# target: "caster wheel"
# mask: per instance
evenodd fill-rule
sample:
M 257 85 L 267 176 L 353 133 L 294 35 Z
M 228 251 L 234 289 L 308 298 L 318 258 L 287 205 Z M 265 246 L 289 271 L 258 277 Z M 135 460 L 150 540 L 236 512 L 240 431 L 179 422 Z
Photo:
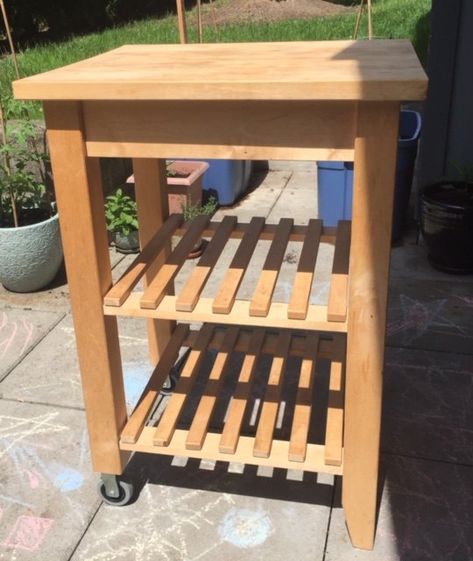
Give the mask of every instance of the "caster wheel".
M 104 482 L 99 480 L 98 487 L 98 492 L 103 501 L 108 504 L 114 506 L 124 506 L 130 503 L 133 496 L 133 486 L 131 483 L 119 480 L 117 482 L 119 490 L 119 494 L 118 497 L 112 497 L 107 495 Z

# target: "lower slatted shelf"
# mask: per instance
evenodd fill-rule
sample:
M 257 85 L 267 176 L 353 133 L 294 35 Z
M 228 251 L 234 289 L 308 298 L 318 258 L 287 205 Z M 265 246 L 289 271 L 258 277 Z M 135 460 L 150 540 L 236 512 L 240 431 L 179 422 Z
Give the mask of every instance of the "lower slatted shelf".
M 324 338 L 317 332 L 267 331 L 261 328 L 247 329 L 234 326 L 224 327 L 205 323 L 198 332 L 191 332 L 187 324 L 179 324 L 151 377 L 135 409 L 122 432 L 120 446 L 124 450 L 164 454 L 338 474 L 343 472 L 343 411 L 345 335 L 333 334 L 331 338 Z M 159 406 L 159 416 L 154 413 L 160 399 L 159 392 L 178 357 L 181 347 L 188 347 L 188 353 L 172 395 Z

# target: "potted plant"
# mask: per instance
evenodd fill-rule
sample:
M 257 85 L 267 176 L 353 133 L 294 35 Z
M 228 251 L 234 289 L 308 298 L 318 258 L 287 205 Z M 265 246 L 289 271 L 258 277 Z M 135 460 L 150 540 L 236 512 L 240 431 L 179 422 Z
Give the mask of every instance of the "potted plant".
M 29 292 L 39 290 L 51 283 L 60 268 L 63 257 L 58 220 L 51 177 L 47 170 L 48 157 L 45 144 L 39 141 L 39 130 L 26 114 L 24 119 L 11 126 L 7 121 L 8 112 L 3 110 L 0 103 L 1 136 L 0 141 L 0 283 L 9 290 L 17 292 Z
M 463 180 L 457 181 L 442 181 L 425 187 L 420 194 L 420 223 L 422 235 L 427 247 L 429 260 L 434 267 L 449 273 L 473 273 L 473 179 L 467 177 Z
M 137 253 L 139 249 L 138 223 L 136 202 L 128 195 L 124 193 L 122 188 L 118 188 L 115 193 L 106 197 L 105 208 L 105 213 L 108 230 L 111 236 L 111 243 L 115 246 L 117 251 L 121 253 Z
M 203 204 L 194 205 L 190 204 L 181 204 L 181 211 L 186 221 L 192 220 L 198 216 L 203 214 L 211 216 L 214 214 L 218 206 L 217 200 L 212 196 Z M 193 259 L 202 255 L 204 248 L 204 240 L 200 239 L 189 254 L 187 259 Z

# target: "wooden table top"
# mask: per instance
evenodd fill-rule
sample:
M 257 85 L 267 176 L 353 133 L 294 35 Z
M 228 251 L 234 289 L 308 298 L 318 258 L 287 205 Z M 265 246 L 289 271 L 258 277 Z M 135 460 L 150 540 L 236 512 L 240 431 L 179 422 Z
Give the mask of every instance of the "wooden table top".
M 15 97 L 19 99 L 63 100 L 356 100 L 419 100 L 426 96 L 427 78 L 410 43 L 404 40 L 375 40 L 371 41 L 346 41 L 160 45 L 128 45 L 77 63 L 14 82 L 13 86 Z

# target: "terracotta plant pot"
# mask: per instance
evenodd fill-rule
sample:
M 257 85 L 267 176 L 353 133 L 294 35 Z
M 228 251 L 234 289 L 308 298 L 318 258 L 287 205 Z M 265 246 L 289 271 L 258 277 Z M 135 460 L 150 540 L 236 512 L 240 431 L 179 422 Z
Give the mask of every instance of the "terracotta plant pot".
M 182 206 L 196 206 L 202 203 L 202 185 L 203 175 L 209 166 L 208 162 L 180 160 L 176 160 L 169 165 L 168 170 L 177 174 L 173 177 L 168 176 L 167 178 L 169 209 L 170 214 L 177 213 L 182 213 Z M 127 183 L 134 184 L 134 174 L 127 179 Z

